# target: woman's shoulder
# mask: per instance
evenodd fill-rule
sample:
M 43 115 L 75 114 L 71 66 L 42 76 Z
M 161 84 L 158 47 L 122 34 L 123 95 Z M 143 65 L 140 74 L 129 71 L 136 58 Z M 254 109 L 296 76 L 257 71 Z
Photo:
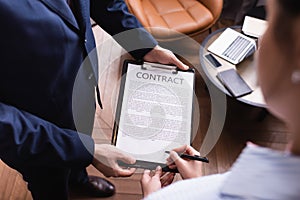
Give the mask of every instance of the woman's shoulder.
M 300 199 L 300 185 L 297 183 L 300 178 L 300 157 L 292 155 L 288 153 L 258 146 L 248 145 L 242 152 L 231 169 L 231 173 L 227 178 L 221 190 L 221 194 L 224 196 L 235 196 L 241 198 L 251 198 L 255 199 L 259 198 L 264 199 Z

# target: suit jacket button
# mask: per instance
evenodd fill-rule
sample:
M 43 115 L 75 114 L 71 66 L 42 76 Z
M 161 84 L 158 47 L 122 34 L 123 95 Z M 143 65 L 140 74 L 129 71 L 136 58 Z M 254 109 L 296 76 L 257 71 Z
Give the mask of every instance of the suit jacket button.
M 84 42 L 87 43 L 87 39 L 84 39 Z

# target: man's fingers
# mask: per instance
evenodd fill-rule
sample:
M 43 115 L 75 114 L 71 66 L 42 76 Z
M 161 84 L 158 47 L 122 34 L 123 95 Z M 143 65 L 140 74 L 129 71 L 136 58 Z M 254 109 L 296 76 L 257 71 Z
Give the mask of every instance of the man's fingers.
M 183 70 L 185 70 L 189 69 L 189 67 L 183 63 L 177 58 L 173 52 L 167 49 L 163 48 L 158 45 L 157 45 L 148 53 L 144 56 L 144 60 L 148 61 L 149 62 L 157 62 L 163 64 L 171 64 L 175 65 L 179 68 Z
M 179 68 L 183 70 L 187 70 L 190 68 L 188 66 L 183 63 L 174 55 L 173 59 L 171 60 L 173 60 L 173 64 L 174 64 Z
M 135 158 L 127 154 L 123 154 L 119 155 L 118 161 L 119 160 L 120 160 L 128 164 L 135 164 L 136 160 Z
M 119 167 L 117 170 L 117 176 L 126 177 L 128 177 L 132 175 L 136 170 L 135 168 L 123 169 Z

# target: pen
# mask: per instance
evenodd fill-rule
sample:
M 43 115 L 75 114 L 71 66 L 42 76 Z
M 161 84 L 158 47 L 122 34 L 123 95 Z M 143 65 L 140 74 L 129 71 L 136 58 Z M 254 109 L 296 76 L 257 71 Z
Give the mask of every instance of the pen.
M 193 155 L 183 154 L 184 153 L 180 154 L 178 152 L 178 154 L 181 158 L 185 158 L 191 160 L 201 161 L 204 162 L 209 163 L 209 162 L 208 158 L 199 156 L 197 155 L 195 155 L 191 156 Z M 165 153 L 170 154 L 170 151 L 165 151 Z

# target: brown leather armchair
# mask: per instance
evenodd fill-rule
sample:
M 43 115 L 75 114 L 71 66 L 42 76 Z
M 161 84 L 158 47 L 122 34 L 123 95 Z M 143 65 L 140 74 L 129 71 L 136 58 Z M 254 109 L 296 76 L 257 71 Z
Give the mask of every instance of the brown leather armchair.
M 218 19 L 221 13 L 223 4 L 223 0 L 125 0 L 130 12 L 134 14 L 145 28 L 152 33 L 155 38 L 159 40 L 162 39 L 173 39 L 181 36 L 176 34 L 177 32 L 188 35 L 192 37 L 209 29 L 213 26 Z

